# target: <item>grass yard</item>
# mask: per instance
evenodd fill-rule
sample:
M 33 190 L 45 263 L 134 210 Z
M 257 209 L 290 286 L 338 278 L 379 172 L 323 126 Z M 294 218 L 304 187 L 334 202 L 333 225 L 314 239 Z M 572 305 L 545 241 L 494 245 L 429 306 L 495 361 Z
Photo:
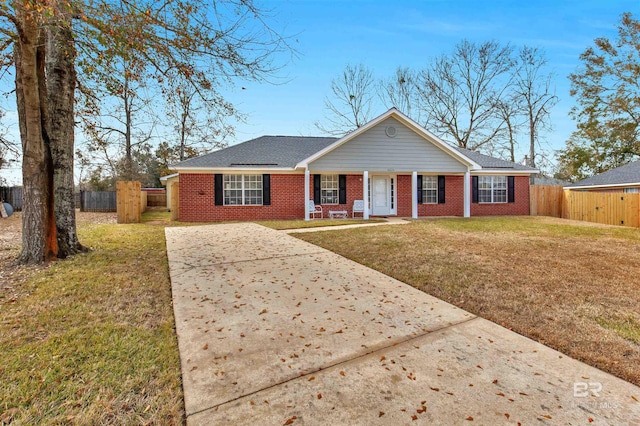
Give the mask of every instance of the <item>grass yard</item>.
M 488 319 L 640 386 L 640 229 L 613 227 L 541 217 L 496 217 L 488 218 L 421 220 L 407 225 L 374 227 L 294 235 L 389 275 L 484 318 Z
M 17 255 L 20 241 L 12 245 L 3 240 L 0 270 L 21 278 L 4 285 L 0 301 L 0 375 L 2 379 L 0 390 L 0 424 L 183 424 L 184 418 L 179 358 L 174 326 L 163 226 L 131 225 L 116 225 L 112 219 L 104 223 L 90 223 L 101 214 L 79 213 L 79 235 L 82 242 L 92 248 L 91 252 L 38 269 L 28 270 L 12 267 L 7 260 Z M 14 227 L 17 215 L 0 221 L 0 234 Z
M 298 229 L 331 226 L 351 225 L 355 224 L 376 223 L 385 222 L 385 219 L 372 219 L 365 221 L 362 219 L 315 219 L 310 221 L 300 220 L 282 220 L 258 221 L 255 223 L 274 229 L 279 230 Z

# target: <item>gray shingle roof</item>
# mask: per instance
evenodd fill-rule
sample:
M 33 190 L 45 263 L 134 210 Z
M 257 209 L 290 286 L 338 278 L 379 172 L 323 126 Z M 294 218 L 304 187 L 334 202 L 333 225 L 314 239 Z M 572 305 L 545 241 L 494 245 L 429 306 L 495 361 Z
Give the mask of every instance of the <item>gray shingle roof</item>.
M 221 167 L 259 167 L 292 168 L 299 162 L 319 151 L 336 141 L 336 138 L 326 137 L 278 136 L 263 136 L 254 139 L 172 165 L 172 168 L 189 167 L 208 167 L 212 168 Z
M 454 149 L 455 149 L 475 162 L 483 168 L 492 169 L 508 169 L 524 171 L 532 171 L 536 169 L 520 164 L 496 158 L 474 151 L 452 145 Z
M 567 186 L 570 187 L 596 186 L 601 185 L 620 185 L 625 184 L 640 183 L 640 160 L 628 164 L 591 177 Z
M 292 168 L 301 161 L 320 151 L 339 139 L 328 137 L 282 136 L 263 136 L 257 138 L 172 165 L 172 168 L 188 168 L 192 167 L 203 168 L 252 167 L 269 168 Z M 476 152 L 454 146 L 454 148 L 484 168 L 527 171 L 535 169 L 523 165 L 495 158 Z

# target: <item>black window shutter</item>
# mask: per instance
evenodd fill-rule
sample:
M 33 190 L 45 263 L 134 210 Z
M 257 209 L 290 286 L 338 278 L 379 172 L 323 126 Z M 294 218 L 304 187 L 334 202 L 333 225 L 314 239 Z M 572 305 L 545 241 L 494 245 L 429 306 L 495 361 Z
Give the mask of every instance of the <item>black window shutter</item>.
M 472 176 L 472 202 L 474 203 L 478 203 L 478 176 Z
M 346 182 L 346 175 L 339 175 L 339 204 L 345 204 L 347 203 Z
M 223 175 L 221 174 L 215 174 L 214 177 L 214 205 L 223 205 L 224 194 L 223 193 Z
M 443 175 L 439 175 L 438 178 L 438 204 L 444 204 L 445 202 L 445 176 Z
M 320 205 L 321 203 L 321 175 L 317 174 L 314 174 L 314 189 L 313 191 L 314 203 Z
M 508 183 L 507 187 L 508 197 L 508 202 L 511 203 L 515 202 L 515 180 L 514 176 L 508 176 Z
M 417 201 L 418 205 L 423 203 L 423 176 L 421 175 L 417 175 Z
M 270 183 L 270 174 L 263 174 L 262 177 L 263 189 L 262 187 L 263 193 L 263 205 L 271 205 Z

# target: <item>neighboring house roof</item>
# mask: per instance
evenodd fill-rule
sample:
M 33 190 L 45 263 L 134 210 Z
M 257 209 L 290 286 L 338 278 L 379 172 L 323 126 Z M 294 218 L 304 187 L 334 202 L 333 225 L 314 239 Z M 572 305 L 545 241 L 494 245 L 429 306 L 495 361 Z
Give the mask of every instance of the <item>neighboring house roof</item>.
M 531 185 L 550 185 L 563 186 L 570 185 L 570 182 L 562 179 L 559 179 L 541 174 L 536 174 L 531 176 Z
M 628 164 L 591 177 L 567 186 L 567 188 L 592 187 L 623 186 L 640 185 L 640 160 Z
M 311 162 L 326 154 L 392 116 L 417 133 L 475 171 L 511 171 L 525 173 L 535 173 L 537 170 L 527 166 L 499 159 L 462 148 L 455 147 L 443 141 L 394 108 L 385 113 L 340 139 L 329 137 L 281 136 L 264 136 L 174 164 L 170 168 L 174 170 L 231 169 L 291 169 L 304 168 Z
M 293 168 L 301 161 L 335 142 L 338 138 L 325 137 L 278 136 L 263 136 L 257 138 L 172 165 L 171 169 L 195 168 Z

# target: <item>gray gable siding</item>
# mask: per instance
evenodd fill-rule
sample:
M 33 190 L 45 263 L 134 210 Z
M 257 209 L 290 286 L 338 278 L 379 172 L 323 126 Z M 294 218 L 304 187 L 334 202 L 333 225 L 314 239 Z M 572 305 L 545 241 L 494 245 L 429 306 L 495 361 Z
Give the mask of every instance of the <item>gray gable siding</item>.
M 433 144 L 411 130 L 394 118 L 390 117 L 372 128 L 309 164 L 310 172 L 335 171 L 366 171 L 379 172 L 383 171 L 408 172 L 412 171 L 427 172 L 465 172 L 467 167 Z M 387 126 L 395 127 L 397 134 L 393 139 L 384 134 Z

